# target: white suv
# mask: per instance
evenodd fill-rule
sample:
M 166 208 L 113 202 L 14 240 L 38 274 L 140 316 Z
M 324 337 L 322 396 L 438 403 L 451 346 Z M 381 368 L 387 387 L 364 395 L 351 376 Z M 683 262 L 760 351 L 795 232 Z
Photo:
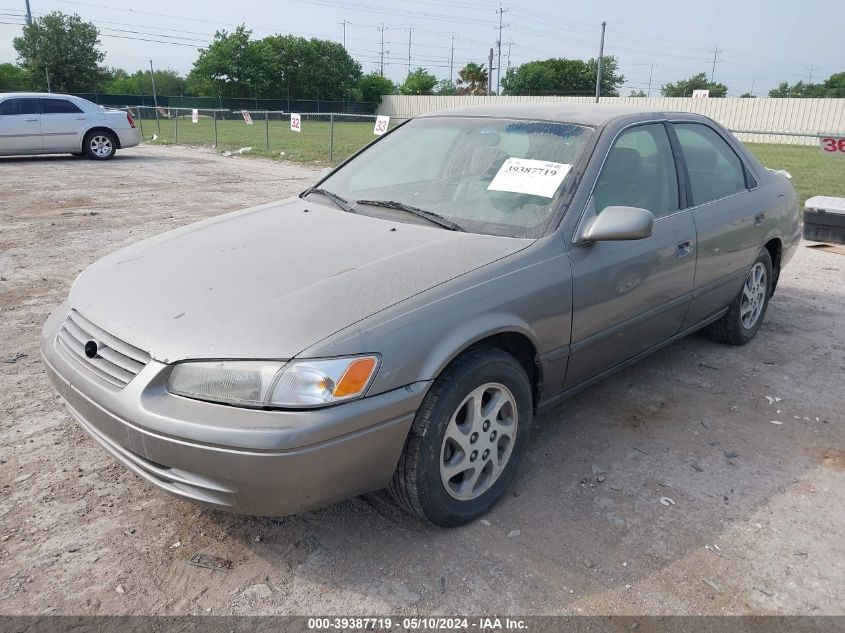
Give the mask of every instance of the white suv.
M 103 160 L 111 159 L 117 150 L 138 145 L 141 138 L 130 113 L 119 110 L 107 110 L 87 100 L 69 95 L 46 93 L 2 93 L 0 97 L 0 155 L 67 153 L 86 155 L 92 159 Z

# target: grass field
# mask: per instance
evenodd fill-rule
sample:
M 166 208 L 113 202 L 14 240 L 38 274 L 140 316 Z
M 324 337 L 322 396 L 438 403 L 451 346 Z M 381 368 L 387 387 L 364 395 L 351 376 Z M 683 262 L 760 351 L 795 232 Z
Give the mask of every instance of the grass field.
M 336 164 L 376 138 L 373 132 L 374 120 L 370 117 L 365 120 L 336 120 L 333 127 L 325 114 L 315 121 L 303 113 L 301 132 L 291 132 L 289 118 L 265 121 L 263 115 L 255 114 L 252 125 L 246 125 L 242 118 L 222 120 L 217 121 L 217 145 L 220 150 L 235 150 L 245 147 L 252 147 L 253 154 L 301 162 L 328 164 Z M 159 136 L 155 142 L 161 144 L 194 144 L 213 145 L 215 139 L 213 118 L 201 117 L 195 125 L 188 116 L 177 119 L 160 118 L 161 134 L 157 133 L 156 120 L 146 119 L 142 120 L 144 136 L 148 141 L 155 132 Z
M 219 150 L 236 150 L 243 147 L 252 147 L 251 154 L 299 162 L 335 165 L 374 139 L 372 117 L 361 117 L 362 120 L 335 119 L 333 132 L 327 115 L 302 115 L 302 132 L 291 132 L 288 117 L 265 122 L 261 114 L 256 114 L 253 125 L 246 125 L 241 118 L 217 121 L 218 145 Z M 817 146 L 762 144 L 747 144 L 749 148 L 767 168 L 788 170 L 799 196 L 799 202 L 802 209 L 806 199 L 814 195 L 845 196 L 845 159 L 824 155 Z M 196 124 L 192 124 L 189 116 L 177 120 L 161 118 L 161 133 L 155 143 L 166 143 L 214 145 L 214 120 L 202 116 Z M 145 119 L 143 123 L 144 136 L 148 141 L 157 130 L 155 120 Z

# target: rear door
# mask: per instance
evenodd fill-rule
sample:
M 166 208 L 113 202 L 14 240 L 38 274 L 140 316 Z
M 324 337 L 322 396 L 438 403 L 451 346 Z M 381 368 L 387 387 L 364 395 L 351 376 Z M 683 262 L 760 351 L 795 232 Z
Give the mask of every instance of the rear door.
M 652 212 L 655 218 L 653 233 L 648 239 L 583 243 L 571 249 L 570 258 L 573 270 L 573 313 L 571 355 L 566 378 L 566 388 L 572 387 L 668 339 L 680 330 L 690 301 L 695 271 L 695 228 L 689 212 L 683 210 L 683 198 L 666 124 L 658 122 L 633 125 L 620 133 L 608 153 L 592 194 L 582 225 L 608 206 L 626 206 L 644 208 Z
M 690 211 L 697 230 L 698 247 L 693 298 L 684 326 L 692 326 L 724 308 L 735 298 L 765 236 L 766 226 L 765 217 L 768 210 L 760 204 L 761 198 L 754 191 L 756 183 L 744 163 L 718 130 L 702 122 L 687 122 L 675 121 L 672 125 L 680 150 L 689 185 Z
M 82 133 L 87 126 L 88 117 L 83 110 L 70 100 L 59 98 L 41 98 L 41 104 L 42 110 L 41 123 L 44 151 L 81 151 L 82 145 Z
M 0 104 L 0 153 L 7 154 L 25 153 L 42 150 L 41 121 L 38 98 L 16 98 L 4 99 Z

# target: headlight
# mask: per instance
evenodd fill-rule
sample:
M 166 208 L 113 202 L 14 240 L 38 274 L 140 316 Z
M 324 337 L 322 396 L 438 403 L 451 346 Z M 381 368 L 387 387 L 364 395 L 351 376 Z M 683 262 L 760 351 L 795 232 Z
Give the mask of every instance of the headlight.
M 319 360 L 299 360 L 286 363 L 274 361 L 230 361 L 188 362 L 176 364 L 167 378 L 167 390 L 174 394 L 196 399 L 249 407 L 277 407 L 304 408 L 324 406 L 357 398 L 364 395 L 378 369 L 379 359 L 375 356 L 354 357 Z

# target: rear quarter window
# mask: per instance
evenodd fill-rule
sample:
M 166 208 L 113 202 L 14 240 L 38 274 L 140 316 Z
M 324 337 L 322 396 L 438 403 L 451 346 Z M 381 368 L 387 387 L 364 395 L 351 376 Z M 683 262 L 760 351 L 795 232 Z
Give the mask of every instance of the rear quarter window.
M 747 189 L 745 171 L 741 160 L 730 146 L 717 132 L 707 125 L 696 123 L 674 123 L 674 127 L 688 171 L 694 205 L 699 205 L 731 195 Z

